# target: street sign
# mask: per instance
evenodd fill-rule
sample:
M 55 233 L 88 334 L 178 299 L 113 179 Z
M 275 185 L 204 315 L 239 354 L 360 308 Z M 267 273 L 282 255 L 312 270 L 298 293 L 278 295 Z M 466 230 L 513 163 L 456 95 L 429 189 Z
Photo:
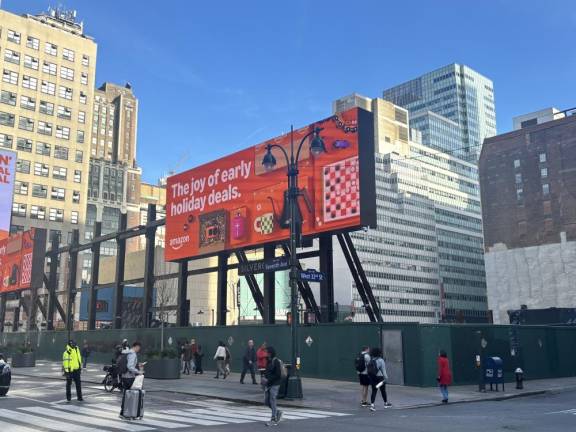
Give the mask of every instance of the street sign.
M 242 276 L 249 274 L 263 273 L 280 271 L 289 269 L 290 266 L 288 257 L 279 257 L 271 259 L 255 261 L 251 261 L 243 263 L 239 263 L 238 268 L 238 274 Z
M 313 282 L 321 282 L 325 280 L 327 276 L 323 273 L 313 269 L 308 269 L 300 272 L 300 280 L 304 281 Z

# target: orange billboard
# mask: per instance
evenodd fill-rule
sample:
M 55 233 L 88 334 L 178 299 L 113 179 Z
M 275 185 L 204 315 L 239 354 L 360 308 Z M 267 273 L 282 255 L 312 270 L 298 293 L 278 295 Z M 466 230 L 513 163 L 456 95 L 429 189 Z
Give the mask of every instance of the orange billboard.
M 30 288 L 35 279 L 39 279 L 41 285 L 43 274 L 43 268 L 45 244 L 45 230 L 32 229 L 12 235 L 4 239 L 0 240 L 0 293 L 11 292 Z
M 272 171 L 267 171 L 262 163 L 268 144 L 279 145 L 290 154 L 291 134 L 286 134 L 182 173 L 169 177 L 167 183 L 166 228 L 166 257 L 169 261 L 209 255 L 222 251 L 246 248 L 271 243 L 282 243 L 288 239 L 289 231 L 287 220 L 287 169 L 285 157 L 279 149 L 273 148 L 272 152 L 278 162 Z M 302 217 L 302 236 L 313 237 L 325 232 L 335 232 L 358 229 L 364 226 L 376 226 L 374 163 L 374 138 L 372 113 L 355 108 L 294 131 L 294 141 L 296 148 L 304 136 L 317 128 L 322 128 L 320 134 L 324 141 L 326 151 L 318 155 L 311 154 L 308 140 L 303 146 L 300 156 L 298 181 L 302 194 L 298 201 Z

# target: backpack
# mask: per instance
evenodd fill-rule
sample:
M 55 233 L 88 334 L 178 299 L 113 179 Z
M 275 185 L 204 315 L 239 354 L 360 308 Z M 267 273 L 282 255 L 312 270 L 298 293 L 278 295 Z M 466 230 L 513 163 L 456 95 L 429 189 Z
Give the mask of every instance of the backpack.
M 118 359 L 117 364 L 117 373 L 121 375 L 127 373 L 128 371 L 127 360 L 128 362 L 127 355 L 128 354 L 121 354 Z
M 356 357 L 355 362 L 355 368 L 358 373 L 363 373 L 366 369 L 365 353 L 361 353 Z
M 367 371 L 368 375 L 373 376 L 377 376 L 378 372 L 378 366 L 376 362 L 376 359 L 371 359 L 367 366 Z
M 281 375 L 282 380 L 284 380 L 287 376 L 287 370 L 285 366 L 283 361 L 277 358 L 277 360 L 279 363 L 279 364 Z

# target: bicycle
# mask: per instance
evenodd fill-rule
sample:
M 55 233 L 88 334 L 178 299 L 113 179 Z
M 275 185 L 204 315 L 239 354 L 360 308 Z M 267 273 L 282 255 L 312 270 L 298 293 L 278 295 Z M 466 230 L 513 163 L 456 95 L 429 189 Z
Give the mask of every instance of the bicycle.
M 105 391 L 110 393 L 117 389 L 121 391 L 123 390 L 122 381 L 117 373 L 116 366 L 112 365 L 110 366 L 104 366 L 103 369 L 106 373 L 106 374 L 102 382 L 104 386 Z

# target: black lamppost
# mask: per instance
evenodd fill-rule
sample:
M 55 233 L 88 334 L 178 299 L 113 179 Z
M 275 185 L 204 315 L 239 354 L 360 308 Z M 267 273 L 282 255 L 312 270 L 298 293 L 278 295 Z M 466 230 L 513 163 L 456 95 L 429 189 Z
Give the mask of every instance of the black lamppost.
M 272 153 L 273 148 L 279 149 L 285 157 L 287 166 L 288 188 L 285 194 L 289 208 L 289 222 L 290 236 L 289 240 L 290 254 L 290 269 L 289 282 L 291 293 L 291 372 L 288 378 L 288 383 L 285 397 L 291 399 L 303 398 L 301 380 L 299 374 L 299 366 L 298 339 L 297 334 L 299 317 L 298 306 L 298 296 L 297 285 L 299 278 L 298 260 L 296 250 L 301 244 L 302 222 L 302 215 L 298 203 L 298 196 L 305 196 L 298 186 L 298 165 L 301 150 L 306 139 L 313 137 L 310 143 L 310 152 L 314 155 L 318 155 L 326 151 L 323 141 L 319 134 L 322 129 L 317 127 L 303 137 L 295 153 L 293 136 L 294 132 L 291 127 L 291 135 L 290 156 L 282 146 L 275 144 L 268 144 L 266 153 L 263 158 L 262 164 L 267 172 L 274 169 L 276 165 L 276 159 Z

